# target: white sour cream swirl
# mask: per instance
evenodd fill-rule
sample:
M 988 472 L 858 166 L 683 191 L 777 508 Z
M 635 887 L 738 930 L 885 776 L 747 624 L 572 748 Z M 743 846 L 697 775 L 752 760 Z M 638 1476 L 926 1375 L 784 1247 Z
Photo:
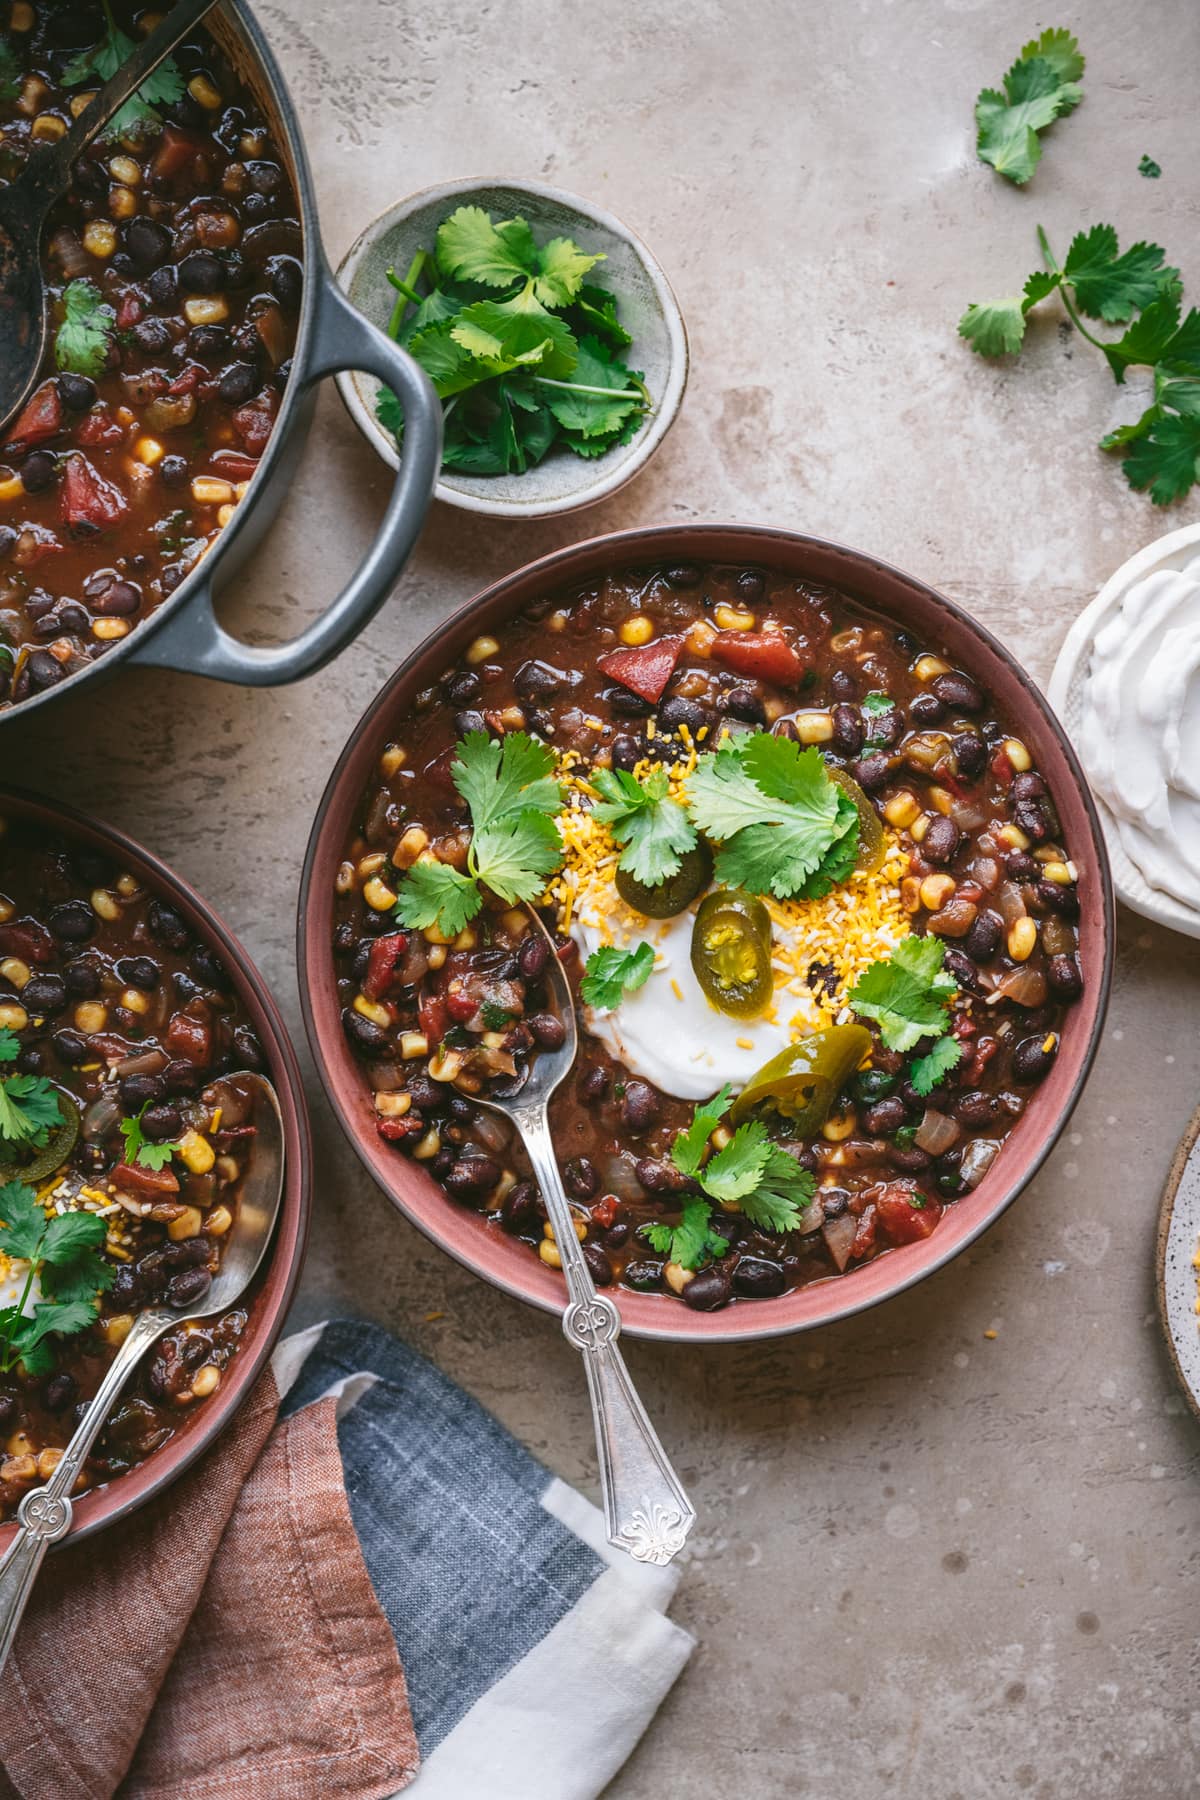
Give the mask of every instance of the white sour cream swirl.
M 1178 569 L 1159 569 L 1134 584 L 1095 631 L 1085 680 L 1078 748 L 1089 779 L 1117 823 L 1121 846 L 1148 885 L 1200 911 L 1200 557 L 1199 553 Z

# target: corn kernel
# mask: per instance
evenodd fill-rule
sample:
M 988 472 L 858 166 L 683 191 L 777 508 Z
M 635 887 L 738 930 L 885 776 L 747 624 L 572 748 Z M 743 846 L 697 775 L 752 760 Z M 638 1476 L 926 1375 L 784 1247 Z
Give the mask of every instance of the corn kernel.
M 107 259 L 113 255 L 117 247 L 117 234 L 115 226 L 112 222 L 104 220 L 92 220 L 86 226 L 82 234 L 82 244 L 85 251 L 99 259 Z
M 214 1364 L 205 1364 L 197 1371 L 191 1382 L 191 1391 L 196 1398 L 205 1398 L 215 1392 L 221 1381 L 221 1372 Z
M 0 1464 L 0 1480 L 7 1482 L 31 1482 L 37 1479 L 37 1459 L 31 1454 L 25 1453 L 6 1457 Z
M 953 797 L 948 790 L 936 785 L 931 785 L 928 789 L 928 796 L 929 800 L 939 813 L 948 816 L 954 803 Z
M 84 93 L 73 95 L 69 103 L 69 108 L 73 118 L 78 118 L 94 98 L 96 90 Z
M 754 613 L 746 609 L 732 606 L 726 603 L 719 603 L 714 610 L 714 618 L 717 625 L 721 630 L 729 630 L 748 631 L 754 628 L 757 619 Z
M 431 1079 L 445 1083 L 450 1083 L 456 1080 L 464 1066 L 464 1055 L 460 1050 L 440 1046 L 429 1059 L 428 1070 Z
M 116 641 L 121 639 L 131 631 L 130 620 L 116 617 L 102 617 L 93 621 L 91 629 L 94 637 L 101 641 Z
M 524 729 L 526 722 L 526 716 L 523 708 L 518 705 L 511 705 L 503 708 L 500 714 L 500 723 L 506 732 Z
M 766 697 L 762 703 L 765 720 L 768 725 L 774 724 L 786 712 L 786 707 L 782 701 L 774 697 Z
M 184 303 L 183 310 L 189 323 L 193 326 L 223 324 L 228 317 L 228 305 L 224 297 L 219 295 L 188 298 Z
M 216 519 L 217 526 L 223 530 L 230 524 L 234 516 L 235 510 L 235 503 L 227 503 L 218 508 Z
M 179 1141 L 178 1153 L 187 1168 L 194 1174 L 206 1174 L 212 1169 L 216 1160 L 216 1153 L 208 1139 L 195 1130 L 187 1130 Z
M 931 654 L 925 654 L 918 658 L 914 666 L 914 673 L 917 679 L 923 682 L 931 681 L 938 676 L 952 672 L 949 664 L 939 657 Z
M 28 0 L 14 0 L 11 10 L 9 24 L 12 31 L 23 32 L 31 30 L 33 26 L 35 17 L 33 8 Z
M 908 790 L 902 790 L 886 803 L 883 810 L 885 820 L 897 829 L 905 829 L 912 826 L 920 811 L 919 803 L 914 795 Z
M 392 854 L 392 861 L 398 868 L 408 868 L 414 863 L 421 852 L 429 847 L 429 836 L 420 825 L 412 825 L 407 828 L 399 838 Z
M 8 923 L 15 915 L 16 907 L 6 896 L 0 895 L 0 923 Z
M 116 922 L 121 917 L 121 908 L 113 895 L 106 889 L 98 888 L 90 895 L 90 903 L 94 912 L 107 922 Z
M 697 619 L 689 628 L 687 635 L 688 645 L 695 654 L 705 657 L 711 656 L 711 648 L 717 634 L 713 626 L 707 620 Z
M 544 1238 L 539 1242 L 538 1253 L 542 1262 L 553 1269 L 562 1269 L 561 1254 L 556 1244 L 548 1238 Z
M 955 893 L 957 884 L 953 877 L 944 873 L 937 873 L 925 877 L 920 884 L 920 897 L 922 905 L 931 912 L 939 911 Z
M 234 496 L 232 486 L 226 481 L 211 477 L 199 476 L 192 479 L 191 490 L 193 501 L 199 505 L 221 505 L 230 502 Z
M 1008 932 L 1007 941 L 1008 954 L 1014 961 L 1022 962 L 1028 959 L 1036 945 L 1038 935 L 1036 922 L 1027 915 L 1015 921 Z
M 1030 848 L 1030 839 L 1020 828 L 1013 824 L 1007 824 L 996 833 L 998 838 L 1007 848 L 1025 852 Z
M 634 614 L 625 620 L 620 627 L 619 633 L 622 643 L 631 647 L 638 647 L 649 643 L 654 635 L 654 623 L 646 614 Z
M 399 744 L 389 743 L 381 754 L 379 767 L 381 777 L 385 780 L 390 780 L 407 761 L 406 751 Z
M 19 500 L 25 492 L 23 482 L 18 474 L 10 474 L 0 479 L 0 502 L 9 502 Z
M 685 1268 L 677 1263 L 669 1262 L 664 1265 L 663 1276 L 668 1286 L 678 1295 L 682 1295 L 683 1290 L 694 1277 L 695 1272 Z
M 43 1480 L 48 1480 L 54 1473 L 62 1459 L 64 1453 L 62 1449 L 53 1447 L 46 1447 L 37 1456 L 37 1470 L 39 1477 Z
M 547 629 L 556 634 L 560 634 L 565 630 L 569 615 L 564 609 L 558 609 L 548 617 L 546 623 Z
M 915 843 L 921 843 L 927 834 L 932 822 L 931 817 L 927 814 L 922 814 L 915 819 L 910 828 L 910 836 Z
M 447 958 L 448 950 L 444 944 L 430 944 L 427 955 L 429 969 L 436 971 L 443 967 Z
M 225 1235 L 229 1230 L 233 1222 L 233 1216 L 229 1207 L 222 1204 L 214 1208 L 208 1213 L 205 1223 L 206 1235 L 219 1237 Z
M 25 1008 L 15 1001 L 0 1001 L 0 1028 L 18 1032 L 24 1029 L 28 1023 L 28 1014 Z
M 392 1022 L 391 1014 L 385 1006 L 368 998 L 365 994 L 359 993 L 353 1001 L 353 1009 L 367 1020 L 383 1029 L 388 1028 Z
M 114 1316 L 104 1321 L 101 1327 L 101 1333 L 106 1343 L 113 1347 L 117 1347 L 124 1342 L 133 1326 L 134 1318 L 129 1312 Z
M 185 1205 L 178 1216 L 170 1220 L 167 1225 L 167 1235 L 173 1241 L 184 1241 L 198 1236 L 202 1228 L 202 1214 L 197 1207 Z
M 19 98 L 17 102 L 18 108 L 22 113 L 31 118 L 35 116 L 43 105 L 49 93 L 46 83 L 37 74 L 29 74 L 23 81 Z
M 19 958 L 11 956 L 0 961 L 0 974 L 13 986 L 18 989 L 23 988 L 31 977 L 31 971 L 29 965 Z
M 374 1099 L 375 1109 L 379 1116 L 389 1118 L 397 1118 L 405 1116 L 411 1108 L 411 1096 L 406 1092 L 380 1091 L 375 1093 Z
M 477 943 L 477 935 L 471 926 L 465 926 L 453 940 L 453 947 L 457 950 L 466 950 L 473 949 Z
M 127 187 L 136 187 L 140 183 L 142 176 L 140 165 L 132 158 L 123 154 L 114 156 L 109 163 L 109 172 L 113 180 Z
M 364 880 L 379 873 L 385 865 L 387 858 L 383 851 L 370 853 L 360 858 L 357 865 L 357 872 L 360 878 Z
M 187 83 L 187 92 L 204 110 L 213 111 L 220 109 L 223 103 L 222 95 L 210 79 L 202 73 L 198 73 Z
M 379 876 L 374 876 L 365 883 L 363 889 L 363 897 L 367 904 L 376 912 L 385 912 L 390 910 L 396 905 L 397 895 Z
M 5 1445 L 6 1452 L 10 1456 L 23 1456 L 36 1454 L 33 1441 L 24 1430 L 19 1430 L 10 1436 Z
M 921 882 L 919 878 L 914 876 L 907 876 L 902 879 L 900 886 L 900 893 L 901 903 L 904 911 L 910 914 L 914 914 L 919 910 L 921 902 L 920 895 Z
M 123 898 L 132 898 L 140 892 L 140 886 L 136 878 L 129 873 L 124 873 L 118 877 L 115 885 L 116 890 Z
M 831 712 L 814 710 L 795 714 L 794 722 L 798 739 L 803 744 L 810 745 L 829 741 L 833 735 L 833 724 Z
M 154 467 L 161 461 L 165 453 L 165 447 L 160 441 L 148 435 L 144 435 L 137 440 L 134 449 L 134 453 L 138 460 L 148 467 Z
M 1021 773 L 1028 772 L 1032 766 L 1032 759 L 1029 751 L 1021 741 L 1014 738 L 1004 740 L 1003 750 L 1011 766 L 1015 772 Z
M 136 195 L 127 187 L 115 185 L 109 189 L 108 208 L 111 218 L 122 221 L 133 217 L 138 212 L 138 203 Z
M 343 861 L 339 864 L 335 877 L 335 890 L 338 894 L 343 895 L 354 891 L 356 883 L 354 864 L 349 861 Z
M 35 141 L 56 142 L 65 137 L 67 130 L 66 122 L 53 113 L 47 112 L 39 115 L 34 121 L 30 131 L 31 136 Z
M 849 1137 L 854 1129 L 856 1115 L 852 1109 L 839 1114 L 834 1114 L 827 1118 L 821 1129 L 823 1138 L 830 1142 L 837 1143 Z
M 465 660 L 473 666 L 480 664 L 496 654 L 499 649 L 499 644 L 493 636 L 481 635 L 475 639 L 467 650 Z
M 1069 866 L 1064 861 L 1048 861 L 1043 865 L 1042 873 L 1045 878 L 1057 885 L 1069 885 L 1073 879 Z
M 429 1049 L 428 1040 L 424 1033 L 413 1031 L 402 1032 L 400 1039 L 400 1048 L 402 1059 L 411 1060 L 427 1056 Z
M 151 1002 L 148 996 L 137 988 L 129 987 L 122 991 L 118 1003 L 127 1010 L 139 1015 L 144 1015 L 149 1011 Z
M 441 1148 L 441 1139 L 440 1134 L 436 1127 L 431 1126 L 417 1143 L 412 1152 L 414 1158 L 421 1161 L 430 1160 L 438 1154 Z
M 217 1158 L 216 1169 L 216 1174 L 221 1183 L 226 1185 L 237 1180 L 242 1172 L 236 1158 L 228 1154 L 223 1154 Z M 215 1130 L 215 1126 L 211 1126 L 209 1130 Z

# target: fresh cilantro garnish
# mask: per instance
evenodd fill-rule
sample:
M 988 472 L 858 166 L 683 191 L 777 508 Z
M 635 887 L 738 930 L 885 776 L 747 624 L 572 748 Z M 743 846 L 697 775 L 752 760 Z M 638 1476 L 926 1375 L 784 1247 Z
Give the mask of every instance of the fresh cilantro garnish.
M 1136 421 L 1118 427 L 1100 440 L 1100 449 L 1119 451 L 1131 487 L 1148 490 L 1154 504 L 1165 505 L 1185 494 L 1195 482 L 1200 464 L 1200 388 L 1200 309 L 1182 315 L 1180 271 L 1164 262 L 1164 252 L 1156 245 L 1140 242 L 1121 253 L 1113 227 L 1100 225 L 1077 235 L 1060 267 L 1041 228 L 1037 233 L 1048 268 L 1030 275 L 1021 294 L 984 305 L 971 305 L 959 324 L 959 332 L 983 356 L 1018 352 L 1024 339 L 1026 317 L 1032 308 L 1057 291 L 1073 325 L 1106 359 L 1117 383 L 1123 383 L 1129 367 L 1144 366 L 1154 369 L 1155 399 Z M 1119 338 L 1100 339 L 1084 323 L 1084 316 L 1127 326 Z
M 104 129 L 104 137 L 116 137 L 161 123 L 157 109 L 173 105 L 183 97 L 186 84 L 175 60 L 169 55 L 146 79 Z M 135 42 L 115 24 L 109 0 L 102 0 L 106 27 L 104 36 L 98 45 L 77 55 L 64 69 L 61 79 L 65 86 L 78 86 L 88 82 L 104 83 L 127 61 L 136 48 Z
M 1074 36 L 1064 28 L 1050 28 L 1026 45 L 1003 79 L 1003 91 L 984 89 L 978 96 L 975 108 L 978 156 L 1018 186 L 1028 182 L 1042 155 L 1039 133 L 1078 105 L 1083 96 L 1078 84 L 1086 64 Z
M 61 1122 L 58 1093 L 52 1082 L 40 1075 L 16 1072 L 0 1077 L 0 1140 L 26 1148 L 36 1148 L 45 1144 L 50 1130 Z M 21 1046 L 17 1037 L 9 1028 L 0 1028 L 0 1065 L 16 1061 Z
M 814 1178 L 796 1159 L 769 1138 L 762 1121 L 752 1120 L 738 1127 L 728 1143 L 705 1161 L 709 1141 L 731 1103 L 731 1088 L 727 1085 L 711 1100 L 697 1107 L 690 1127 L 678 1134 L 672 1147 L 672 1158 L 681 1172 L 699 1184 L 704 1194 L 685 1198 L 679 1225 L 660 1223 L 647 1227 L 645 1235 L 654 1248 L 685 1267 L 695 1268 L 707 1253 L 722 1254 L 728 1247 L 724 1238 L 710 1231 L 711 1201 L 735 1207 L 750 1222 L 767 1231 L 784 1232 L 795 1228 L 815 1189 Z
M 641 374 L 620 362 L 618 353 L 632 340 L 618 320 L 616 296 L 583 279 L 602 257 L 561 236 L 539 246 L 529 225 L 519 217 L 497 223 L 480 207 L 464 206 L 438 226 L 435 251 L 418 250 L 404 277 L 386 272 L 398 297 L 387 329 L 427 372 L 444 404 L 443 467 L 478 475 L 524 473 L 558 443 L 584 458 L 598 456 L 631 437 L 643 421 L 651 403 Z M 404 416 L 395 395 L 381 388 L 375 410 L 380 423 L 400 441 Z
M 55 356 L 58 368 L 94 378 L 103 372 L 107 360 L 109 335 L 114 319 L 113 309 L 104 303 L 99 289 L 90 280 L 78 279 L 69 283 L 63 294 L 63 316 L 55 337 Z
M 721 845 L 714 866 L 719 883 L 781 898 L 822 894 L 850 872 L 858 844 L 858 814 L 852 800 L 832 782 L 817 748 L 763 732 L 752 732 L 700 759 L 688 782 L 689 813 L 695 826 Z
M 0 39 L 0 101 L 15 99 L 20 91 L 20 66 L 11 45 L 6 41 Z
M 618 866 L 628 871 L 643 886 L 654 887 L 678 874 L 682 856 L 695 847 L 698 834 L 683 807 L 669 797 L 669 779 L 666 769 L 658 764 L 643 779 L 625 771 L 596 769 L 589 780 L 603 798 L 593 806 L 593 818 L 609 826 L 616 844 L 623 846 Z
M 859 978 L 847 998 L 853 1011 L 878 1023 L 883 1042 L 890 1050 L 909 1051 L 924 1037 L 945 1032 L 948 1004 L 957 990 L 953 977 L 943 971 L 945 944 L 938 937 L 909 935 L 898 944 L 889 960 L 873 962 Z
M 631 950 L 610 946 L 601 946 L 588 957 L 580 987 L 581 995 L 585 1002 L 597 1011 L 611 1011 L 619 1004 L 625 991 L 635 991 L 644 985 L 654 967 L 655 953 L 650 943 L 642 942 Z
M 498 741 L 481 732 L 472 732 L 459 742 L 451 773 L 455 787 L 471 811 L 472 833 L 466 873 L 438 861 L 419 861 L 407 872 L 395 908 L 397 919 L 414 929 L 438 928 L 446 937 L 455 936 L 483 907 L 482 883 L 507 905 L 535 899 L 545 886 L 545 879 L 561 865 L 564 847 L 554 818 L 563 805 L 562 790 L 553 776 L 554 753 L 519 730 Z
M 1138 173 L 1147 178 L 1156 179 L 1160 177 L 1162 172 L 1160 165 L 1147 154 L 1143 154 L 1138 163 Z
M 937 1040 L 927 1054 L 913 1061 L 910 1072 L 910 1083 L 919 1095 L 926 1096 L 958 1065 L 962 1058 L 962 1049 L 958 1040 L 951 1036 L 943 1036 Z
M 54 1367 L 54 1355 L 45 1341 L 50 1334 L 69 1336 L 94 1324 L 98 1311 L 97 1296 L 111 1284 L 113 1270 L 98 1252 L 106 1237 L 106 1222 L 97 1214 L 79 1212 L 47 1217 L 32 1190 L 18 1182 L 0 1185 L 0 1249 L 12 1259 L 28 1261 L 29 1268 L 22 1294 L 16 1305 L 0 1310 L 0 1372 L 8 1373 L 20 1362 L 32 1377 L 46 1374 Z M 29 1318 L 24 1314 L 36 1278 L 43 1296 Z
M 876 716 L 891 711 L 894 706 L 894 702 L 890 696 L 880 692 L 872 691 L 865 696 L 861 703 L 861 711 L 871 716 Z
M 141 1120 L 150 1102 L 146 1101 L 135 1117 L 122 1119 L 119 1123 L 119 1129 L 125 1141 L 124 1162 L 130 1166 L 137 1164 L 157 1172 L 167 1166 L 180 1147 L 178 1143 L 160 1143 L 147 1141 L 142 1130 Z
M 485 1029 L 491 1031 L 502 1031 L 510 1024 L 514 1016 L 510 1011 L 490 1000 L 483 1000 L 480 1010 L 482 1022 Z

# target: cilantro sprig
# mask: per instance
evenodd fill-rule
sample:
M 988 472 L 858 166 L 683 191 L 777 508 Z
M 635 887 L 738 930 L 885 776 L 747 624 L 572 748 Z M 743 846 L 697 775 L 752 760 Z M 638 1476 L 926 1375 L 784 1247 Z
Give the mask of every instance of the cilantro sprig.
M 943 1036 L 947 1027 L 949 1006 L 958 988 L 952 976 L 943 969 L 945 946 L 940 937 L 909 935 L 902 939 L 888 959 L 874 961 L 859 978 L 847 997 L 849 1006 L 859 1015 L 877 1022 L 884 1045 L 898 1052 L 910 1051 L 926 1036 Z M 939 1060 L 949 1052 L 936 1052 Z
M 0 1149 L 4 1144 L 21 1149 L 36 1149 L 45 1144 L 52 1128 L 59 1125 L 61 1118 L 57 1089 L 46 1077 L 22 1072 L 13 1072 L 0 1077 Z M 0 1066 L 14 1062 L 19 1054 L 20 1044 L 16 1034 L 7 1028 L 0 1028 Z
M 496 741 L 483 732 L 472 732 L 459 741 L 450 776 L 471 813 L 472 835 L 465 872 L 435 860 L 417 862 L 407 874 L 397 897 L 396 919 L 414 929 L 438 928 L 446 937 L 455 936 L 482 909 L 484 885 L 508 906 L 538 898 L 548 876 L 562 866 L 563 844 L 554 818 L 563 805 L 562 789 L 554 777 L 554 752 L 519 730 Z
M 914 1060 L 911 1065 L 909 1078 L 913 1087 L 920 1096 L 926 1097 L 962 1060 L 962 1047 L 957 1039 L 949 1035 L 938 1038 L 928 1053 Z
M 984 89 L 976 100 L 977 155 L 1016 185 L 1027 184 L 1042 156 L 1040 134 L 1057 119 L 1071 113 L 1084 97 L 1078 84 L 1086 64 L 1075 37 L 1065 28 L 1049 28 L 1025 45 L 1004 78 L 1002 90 Z
M 644 886 L 656 886 L 678 874 L 682 857 L 696 846 L 697 832 L 683 807 L 669 796 L 669 777 L 666 769 L 660 764 L 640 778 L 623 770 L 596 769 L 589 779 L 602 798 L 592 808 L 594 819 L 608 825 L 617 844 L 623 847 L 617 864 Z
M 63 315 L 54 339 L 55 356 L 58 368 L 94 378 L 102 373 L 107 362 L 110 337 L 115 318 L 114 310 L 104 302 L 99 289 L 88 279 L 77 279 L 67 284 L 62 297 Z
M 1148 490 L 1155 505 L 1166 505 L 1188 493 L 1200 472 L 1200 310 L 1193 308 L 1183 315 L 1180 270 L 1165 263 L 1165 252 L 1157 245 L 1139 241 L 1121 253 L 1115 229 L 1103 223 L 1076 235 L 1060 265 L 1041 226 L 1038 235 L 1046 268 L 1029 275 L 1020 294 L 984 304 L 971 304 L 959 323 L 959 332 L 979 354 L 991 357 L 1020 351 L 1030 311 L 1057 292 L 1074 329 L 1103 354 L 1118 385 L 1132 366 L 1154 370 L 1154 400 L 1136 421 L 1118 427 L 1101 440 L 1098 448 L 1120 452 L 1127 480 L 1135 490 Z M 1127 327 L 1119 338 L 1102 339 L 1084 323 L 1084 318 Z
M 780 898 L 821 896 L 852 872 L 858 849 L 858 812 L 850 798 L 832 782 L 818 749 L 764 732 L 752 732 L 700 759 L 687 784 L 691 822 L 720 845 L 714 868 L 718 883 Z
M 141 1121 L 150 1102 L 146 1101 L 135 1116 L 122 1119 L 119 1123 L 119 1130 L 125 1142 L 124 1160 L 129 1167 L 138 1164 L 154 1171 L 161 1171 L 181 1149 L 177 1142 L 151 1142 L 145 1138 Z
M 626 991 L 635 991 L 644 985 L 653 969 L 656 958 L 653 947 L 645 940 L 632 949 L 622 949 L 616 946 L 601 946 L 589 956 L 579 990 L 585 1003 L 597 1011 L 611 1011 L 619 1004 Z
M 110 1286 L 113 1270 L 98 1251 L 107 1236 L 104 1220 L 96 1214 L 81 1212 L 47 1216 L 32 1189 L 13 1181 L 0 1187 L 0 1249 L 11 1259 L 28 1261 L 29 1268 L 19 1302 L 0 1311 L 0 1373 L 10 1372 L 19 1361 L 33 1377 L 51 1372 L 55 1361 L 48 1337 L 73 1335 L 95 1323 L 99 1294 Z M 43 1295 L 28 1316 L 26 1311 L 36 1281 Z
M 167 56 L 104 127 L 103 137 L 118 137 L 161 125 L 158 109 L 173 105 L 183 97 L 185 86 L 183 75 L 173 57 Z M 109 0 L 102 0 L 106 31 L 98 44 L 74 57 L 64 70 L 61 78 L 64 85 L 69 87 L 94 82 L 98 85 L 106 81 L 129 59 L 136 47 L 134 40 L 116 25 Z
M 462 206 L 438 226 L 434 250 L 420 249 L 402 278 L 393 268 L 386 273 L 397 297 L 387 329 L 426 370 L 444 404 L 443 467 L 477 475 L 525 473 L 558 444 L 587 459 L 629 440 L 643 422 L 651 404 L 643 374 L 624 365 L 619 354 L 632 340 L 619 321 L 616 295 L 585 279 L 604 256 L 561 236 L 539 245 L 529 224 L 520 217 L 496 222 L 479 206 Z M 381 424 L 401 441 L 403 412 L 391 391 L 381 389 L 375 409 Z
M 734 1207 L 751 1223 L 767 1231 L 785 1232 L 796 1227 L 815 1190 L 815 1178 L 785 1150 L 770 1139 L 762 1121 L 753 1120 L 739 1126 L 725 1146 L 708 1156 L 710 1140 L 728 1110 L 733 1092 L 728 1084 L 711 1100 L 697 1107 L 690 1126 L 676 1136 L 671 1157 L 680 1172 L 698 1184 L 702 1193 L 684 1197 L 678 1224 L 659 1222 L 645 1228 L 645 1236 L 653 1248 L 684 1267 L 694 1269 L 710 1254 L 721 1255 L 728 1247 L 725 1239 L 711 1229 L 712 1202 Z

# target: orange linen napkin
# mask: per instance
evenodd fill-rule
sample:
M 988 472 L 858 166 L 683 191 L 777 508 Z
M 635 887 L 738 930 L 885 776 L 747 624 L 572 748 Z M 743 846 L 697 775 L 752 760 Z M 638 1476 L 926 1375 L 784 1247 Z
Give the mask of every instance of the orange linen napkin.
M 188 1474 L 126 1522 L 47 1559 L 0 1688 L 0 1793 L 30 1800 L 180 1800 L 376 1800 L 408 1785 L 419 1761 L 403 1670 L 391 1631 L 372 1587 L 347 1505 L 332 1399 L 315 1402 L 276 1427 L 280 1395 L 268 1369 L 229 1429 Z

